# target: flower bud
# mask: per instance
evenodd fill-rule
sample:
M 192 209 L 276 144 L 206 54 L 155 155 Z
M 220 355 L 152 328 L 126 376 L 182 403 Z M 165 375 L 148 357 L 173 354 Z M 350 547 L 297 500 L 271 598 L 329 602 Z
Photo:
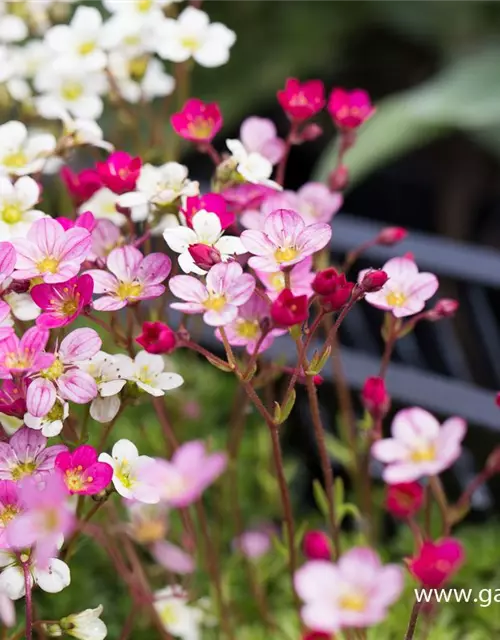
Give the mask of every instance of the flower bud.
M 136 342 L 142 346 L 148 353 L 157 354 L 166 354 L 170 353 L 175 349 L 177 340 L 175 332 L 162 322 L 144 322 L 142 326 L 142 334 L 136 337 Z
M 368 270 L 363 277 L 360 283 L 361 290 L 366 293 L 373 293 L 379 291 L 384 286 L 388 279 L 388 276 L 386 272 L 382 270 Z
M 70 615 L 64 618 L 59 621 L 60 627 L 73 637 L 83 640 L 104 640 L 107 635 L 107 627 L 100 618 L 103 608 L 100 604 L 96 609 L 88 609 L 79 613 Z
M 324 309 L 329 312 L 333 311 L 337 311 L 344 307 L 350 299 L 355 285 L 351 282 L 347 281 L 344 274 L 340 274 L 338 278 L 335 290 L 323 297 L 321 301 Z
M 311 286 L 315 292 L 321 295 L 328 295 L 336 290 L 339 275 L 335 268 L 330 267 L 318 272 L 317 272 Z
M 299 134 L 301 142 L 306 142 L 313 141 L 322 135 L 323 131 L 322 127 L 315 123 L 310 123 L 303 128 Z
M 424 488 L 417 482 L 403 483 L 388 485 L 385 502 L 385 507 L 387 511 L 397 518 L 405 519 L 414 515 L 420 510 L 423 504 L 424 496 Z
M 342 164 L 329 174 L 328 179 L 328 185 L 331 191 L 340 191 L 344 190 L 348 183 L 349 179 L 349 173 L 347 167 Z
M 452 538 L 445 538 L 437 542 L 427 541 L 423 543 L 417 555 L 407 561 L 408 568 L 414 577 L 426 588 L 440 588 L 448 581 L 451 576 L 460 566 L 463 562 L 464 558 L 464 551 L 460 542 Z
M 221 262 L 221 253 L 214 247 L 199 243 L 189 247 L 188 250 L 195 263 L 199 268 L 208 271 L 213 266 Z
M 459 307 L 458 301 L 454 299 L 443 298 L 437 301 L 436 305 L 426 314 L 428 319 L 432 321 L 437 321 L 445 318 L 449 318 L 454 316 Z
M 386 227 L 380 231 L 377 237 L 377 244 L 381 245 L 390 246 L 394 245 L 400 242 L 406 238 L 408 234 L 408 231 L 402 227 Z
M 368 377 L 364 384 L 361 395 L 361 400 L 363 405 L 366 410 L 373 418 L 378 419 L 383 418 L 387 413 L 390 407 L 390 397 L 387 392 L 384 380 L 379 377 Z
M 284 289 L 280 294 L 277 299 L 273 301 L 270 311 L 272 319 L 277 326 L 284 327 L 290 327 L 305 322 L 309 316 L 308 303 L 308 297 L 305 295 L 295 297 L 290 289 Z
M 323 532 L 318 530 L 314 530 L 306 533 L 303 540 L 303 552 L 306 557 L 311 560 L 331 560 L 331 545 L 329 537 Z

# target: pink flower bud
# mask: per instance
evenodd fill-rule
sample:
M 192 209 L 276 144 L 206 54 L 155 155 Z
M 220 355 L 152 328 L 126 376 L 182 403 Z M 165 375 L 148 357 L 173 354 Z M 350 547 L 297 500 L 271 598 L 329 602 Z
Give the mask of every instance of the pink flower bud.
M 301 142 L 309 142 L 315 140 L 323 134 L 323 130 L 322 127 L 315 123 L 310 123 L 304 127 L 301 131 L 299 135 Z
M 361 400 L 364 407 L 369 414 L 376 419 L 384 417 L 387 413 L 390 407 L 390 397 L 387 392 L 384 380 L 379 377 L 369 377 L 365 382 L 361 394 Z
M 400 242 L 406 238 L 408 234 L 407 230 L 401 227 L 386 227 L 380 231 L 377 237 L 377 244 L 387 246 L 391 246 Z
M 165 324 L 161 322 L 144 322 L 142 328 L 142 334 L 136 337 L 136 342 L 142 346 L 148 353 L 159 354 L 165 354 L 170 353 L 175 349 L 177 340 L 174 332 Z
M 360 283 L 360 286 L 365 293 L 373 293 L 379 291 L 384 286 L 388 279 L 388 276 L 386 272 L 382 270 L 370 270 L 366 272 Z
M 199 243 L 191 246 L 187 248 L 196 265 L 200 268 L 208 271 L 213 266 L 221 262 L 221 253 L 214 247 Z
M 328 185 L 331 191 L 340 191 L 344 190 L 348 183 L 349 177 L 349 173 L 347 167 L 342 165 L 336 169 L 329 174 L 328 181 Z
M 334 267 L 330 267 L 321 271 L 317 272 L 311 286 L 315 292 L 321 295 L 328 295 L 336 290 L 339 277 L 339 274 Z
M 434 308 L 427 312 L 427 318 L 432 321 L 437 321 L 445 318 L 449 318 L 454 316 L 459 307 L 458 300 L 444 298 L 439 300 L 434 307 Z
M 337 311 L 344 307 L 350 299 L 354 288 L 354 283 L 347 281 L 344 274 L 340 274 L 337 280 L 335 290 L 323 297 L 321 301 L 324 309 L 329 312 Z
M 277 299 L 273 301 L 270 311 L 272 319 L 277 326 L 284 327 L 290 327 L 305 322 L 309 316 L 308 303 L 308 297 L 305 295 L 295 297 L 290 289 L 284 289 L 280 294 Z
M 306 557 L 311 560 L 331 560 L 331 544 L 327 535 L 323 531 L 315 530 L 306 533 L 303 540 L 303 552 Z
M 398 484 L 388 485 L 385 502 L 385 507 L 389 513 L 398 518 L 404 519 L 414 515 L 422 508 L 424 497 L 424 488 L 417 482 L 399 483 Z
M 451 576 L 460 566 L 463 562 L 464 558 L 464 551 L 460 542 L 452 538 L 445 538 L 437 542 L 427 541 L 423 543 L 417 556 L 410 558 L 407 562 L 408 567 L 412 575 L 426 588 L 440 588 L 448 581 Z

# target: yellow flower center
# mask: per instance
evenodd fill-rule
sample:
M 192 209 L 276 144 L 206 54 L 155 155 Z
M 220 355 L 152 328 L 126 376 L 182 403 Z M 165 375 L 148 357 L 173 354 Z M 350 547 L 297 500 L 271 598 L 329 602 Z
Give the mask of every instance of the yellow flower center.
M 416 450 L 411 453 L 411 461 L 416 463 L 423 462 L 429 462 L 435 460 L 436 456 L 436 450 L 433 444 L 428 445 Z
M 291 247 L 287 247 L 283 248 L 279 248 L 275 251 L 274 255 L 277 262 L 281 263 L 290 261 L 296 258 L 298 254 L 298 252 L 295 248 Z
M 53 257 L 47 257 L 37 263 L 37 267 L 40 273 L 49 273 L 53 274 L 56 273 L 59 265 L 59 261 Z
M 81 472 L 83 467 L 78 467 L 75 469 L 70 469 L 66 470 L 65 475 L 65 481 L 68 488 L 71 491 L 77 492 L 85 488 L 85 482 L 83 478 Z
M 199 40 L 193 37 L 189 37 L 182 38 L 181 41 L 181 45 L 192 52 L 194 52 L 200 48 L 201 44 Z
M 75 101 L 79 99 L 82 95 L 84 90 L 82 84 L 78 82 L 72 81 L 68 81 L 62 86 L 61 90 L 61 94 L 64 99 L 68 101 Z
M 352 593 L 348 594 L 340 598 L 340 607 L 354 612 L 361 612 L 365 610 L 367 604 L 366 597 L 361 594 Z
M 210 118 L 197 117 L 192 121 L 188 123 L 187 127 L 190 134 L 194 137 L 200 138 L 204 138 L 209 137 L 211 133 L 214 126 L 214 120 Z
M 14 224 L 20 221 L 22 217 L 22 212 L 21 208 L 17 205 L 6 205 L 1 212 L 1 217 L 5 223 L 10 224 Z
M 28 369 L 31 363 L 30 353 L 25 351 L 24 353 L 13 352 L 7 355 L 5 359 L 5 366 L 10 369 Z
M 227 303 L 225 295 L 216 294 L 212 294 L 208 299 L 204 301 L 204 305 L 208 310 L 221 311 Z
M 178 619 L 178 615 L 175 606 L 172 604 L 166 604 L 161 610 L 160 615 L 162 622 L 166 625 L 171 625 L 176 623 Z
M 407 299 L 406 295 L 400 292 L 390 292 L 386 297 L 387 304 L 396 307 L 400 307 L 404 305 Z
M 303 106 L 309 104 L 309 100 L 308 99 L 303 92 L 298 92 L 300 93 L 295 94 L 290 101 L 291 106 Z
M 63 419 L 64 415 L 63 405 L 59 402 L 56 402 L 53 407 L 49 412 L 46 417 L 47 421 L 52 422 Z
M 25 462 L 21 462 L 16 465 L 12 470 L 11 468 L 11 474 L 14 481 L 18 481 L 22 478 L 26 476 L 31 475 L 35 472 L 36 468 L 36 464 L 32 461 L 27 461 Z
M 119 465 L 117 469 L 115 470 L 115 474 L 117 478 L 125 488 L 130 488 L 133 486 L 134 480 L 131 476 L 131 470 L 127 460 L 123 460 Z
M 138 380 L 145 384 L 150 385 L 153 380 L 150 373 L 149 367 L 147 365 L 143 365 L 145 366 L 142 366 L 137 376 Z
M 121 282 L 118 287 L 116 293 L 118 297 L 122 300 L 133 298 L 139 296 L 143 288 L 141 284 L 137 283 L 131 283 Z
M 19 509 L 13 505 L 9 505 L 3 509 L 3 510 L 0 514 L 0 526 L 4 527 L 19 513 Z
M 41 377 L 51 380 L 55 380 L 59 378 L 63 374 L 64 370 L 64 365 L 60 360 L 56 358 L 52 364 L 46 369 L 41 372 Z
M 281 291 L 285 286 L 285 280 L 283 272 L 279 271 L 281 272 L 276 272 L 270 275 L 270 278 L 269 280 L 271 287 L 277 291 Z
M 153 0 L 137 0 L 136 2 L 136 6 L 139 12 L 145 12 L 149 11 L 153 4 Z
M 166 528 L 163 522 L 159 520 L 151 520 L 149 521 L 141 522 L 135 526 L 133 531 L 134 537 L 140 544 L 148 544 L 163 539 L 166 534 Z
M 96 47 L 96 43 L 93 41 L 86 41 L 88 42 L 81 43 L 78 48 L 78 51 L 80 55 L 84 56 L 89 54 L 94 51 Z
M 25 154 L 21 149 L 17 151 L 7 155 L 2 159 L 2 163 L 6 168 L 16 169 L 21 168 L 25 166 L 27 162 L 27 158 Z
M 252 339 L 256 338 L 259 334 L 260 330 L 259 323 L 255 320 L 253 321 L 240 319 L 238 322 L 236 328 L 238 334 L 243 338 Z
M 146 72 L 149 60 L 147 56 L 142 56 L 131 59 L 128 64 L 128 70 L 130 75 L 133 80 L 138 81 L 142 80 Z

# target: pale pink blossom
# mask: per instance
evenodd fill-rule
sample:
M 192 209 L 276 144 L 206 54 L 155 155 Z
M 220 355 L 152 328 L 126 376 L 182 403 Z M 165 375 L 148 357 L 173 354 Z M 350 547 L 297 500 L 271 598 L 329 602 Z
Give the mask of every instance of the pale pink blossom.
M 308 562 L 295 573 L 295 586 L 298 596 L 305 602 L 300 615 L 306 626 L 312 630 L 329 634 L 337 632 L 340 628 L 362 628 L 372 626 L 379 623 L 386 617 L 388 608 L 399 598 L 404 585 L 403 570 L 396 565 L 382 565 L 378 556 L 372 549 L 360 547 L 350 550 L 340 557 L 337 565 L 325 560 L 316 560 Z
M 167 278 L 171 268 L 171 261 L 167 256 L 161 253 L 152 253 L 145 257 L 139 250 L 131 246 L 127 246 L 113 249 L 108 256 L 106 264 L 108 271 L 94 269 L 87 272 L 92 278 L 94 282 L 94 293 L 105 294 L 93 303 L 94 308 L 101 311 L 115 311 L 137 301 L 159 297 L 164 293 L 165 288 L 162 282 Z
M 193 559 L 189 554 L 179 547 L 165 540 L 153 542 L 150 548 L 151 553 L 156 562 L 171 572 L 183 575 L 192 573 L 195 569 L 195 563 Z
M 102 219 L 98 219 L 92 233 L 92 247 L 88 259 L 93 261 L 100 259 L 105 261 L 111 251 L 119 246 L 123 243 L 123 238 L 119 227 L 110 220 Z
M 242 305 L 249 300 L 255 288 L 255 279 L 249 274 L 244 274 L 241 266 L 235 262 L 217 264 L 211 268 L 206 277 L 206 284 L 191 276 L 183 275 L 172 277 L 169 283 L 169 288 L 174 295 L 186 302 L 178 303 L 172 303 L 171 307 L 188 314 L 203 314 L 204 321 L 211 326 L 223 326 L 235 319 L 238 313 L 238 307 Z
M 238 315 L 232 322 L 226 325 L 224 329 L 229 343 L 234 346 L 245 346 L 249 354 L 253 354 L 258 346 L 260 353 L 270 347 L 276 337 L 287 333 L 287 329 L 273 329 L 269 331 L 263 336 L 262 331 L 262 323 L 268 321 L 268 325 L 271 326 L 270 313 L 270 305 L 255 292 L 250 299 L 244 304 L 238 308 Z M 216 329 L 216 337 L 221 340 L 220 332 Z
M 295 297 L 305 295 L 309 297 L 313 296 L 312 283 L 316 275 L 312 270 L 312 257 L 308 257 L 303 260 L 292 267 L 289 274 L 290 278 L 290 290 Z M 283 271 L 269 272 L 255 270 L 256 274 L 266 288 L 266 293 L 273 302 L 285 288 L 285 276 Z
M 24 374 L 37 372 L 44 368 L 49 367 L 54 359 L 53 354 L 44 352 L 49 336 L 49 330 L 38 327 L 31 327 L 26 331 L 20 340 L 13 332 L 1 341 L 0 339 L 0 379 L 12 379 L 13 375 L 18 376 Z
M 200 441 L 191 441 L 183 444 L 177 449 L 170 461 L 157 459 L 155 466 L 149 469 L 152 481 L 160 490 L 160 499 L 170 506 L 178 508 L 185 507 L 199 500 L 204 490 L 222 474 L 227 464 L 227 456 L 221 452 L 207 454 L 204 443 Z
M 59 453 L 67 451 L 67 447 L 63 445 L 57 445 L 46 447 L 47 439 L 39 431 L 35 431 L 26 427 L 21 427 L 10 439 L 8 443 L 0 441 L 0 480 L 7 480 L 18 481 L 28 476 L 41 475 L 45 476 L 54 471 L 56 458 Z
M 0 620 L 5 626 L 9 628 L 14 626 L 16 618 L 15 613 L 15 607 L 12 600 L 8 596 L 6 590 L 0 587 Z
M 451 466 L 461 453 L 461 444 L 466 432 L 466 424 L 461 418 L 455 417 L 450 418 L 441 425 L 433 415 L 418 406 L 399 411 L 394 418 L 391 428 L 392 437 L 377 441 L 372 447 L 372 455 L 377 459 L 387 465 L 383 474 L 384 480 L 391 484 L 413 481 L 425 476 L 434 476 Z
M 25 508 L 24 512 L 15 518 L 7 527 L 7 537 L 11 547 L 17 549 L 23 549 L 34 546 L 36 562 L 41 568 L 46 567 L 50 559 L 56 556 L 61 536 L 66 536 L 73 529 L 74 515 L 68 506 L 69 493 L 63 480 L 58 472 L 45 477 L 43 483 L 38 482 L 33 478 L 28 478 L 23 481 L 20 488 L 20 497 Z
M 331 236 L 331 229 L 328 224 L 320 223 L 306 225 L 301 216 L 293 210 L 280 209 L 268 215 L 263 226 L 263 230 L 247 230 L 242 233 L 241 239 L 246 249 L 255 256 L 248 260 L 250 267 L 263 271 L 272 272 L 277 271 L 281 268 L 291 266 L 299 262 L 323 248 L 328 244 Z
M 256 152 L 268 160 L 274 165 L 278 163 L 282 158 L 285 151 L 285 141 L 278 137 L 275 124 L 270 119 L 253 116 L 248 118 L 242 123 L 240 131 L 240 139 L 248 153 Z
M 64 282 L 78 274 L 82 263 L 86 258 L 91 248 L 91 235 L 87 229 L 74 227 L 66 231 L 59 223 L 50 218 L 44 218 L 34 222 L 27 234 L 26 238 L 13 239 L 12 243 L 16 249 L 17 257 L 13 279 L 28 280 L 40 276 L 44 282 L 51 283 Z
M 98 388 L 93 376 L 81 369 L 79 365 L 95 355 L 100 349 L 102 342 L 97 332 L 89 328 L 80 328 L 69 333 L 62 341 L 51 365 L 40 372 L 39 376 L 34 379 L 28 387 L 26 400 L 28 412 L 33 416 L 38 417 L 44 416 L 52 409 L 58 396 L 64 400 L 71 401 L 80 404 L 86 404 L 95 398 L 98 393 Z
M 398 318 L 412 315 L 421 311 L 424 307 L 426 301 L 434 295 L 438 287 L 438 279 L 433 273 L 419 272 L 416 263 L 409 257 L 397 257 L 391 259 L 383 265 L 382 269 L 388 276 L 387 282 L 379 291 L 366 294 L 365 298 L 367 302 L 380 309 L 392 312 L 394 316 Z M 368 270 L 363 270 L 359 275 L 358 281 L 360 282 Z
M 18 514 L 22 512 L 23 508 L 19 495 L 19 487 L 17 483 L 10 480 L 0 480 L 0 549 L 4 549 L 9 547 L 5 534 L 6 527 Z

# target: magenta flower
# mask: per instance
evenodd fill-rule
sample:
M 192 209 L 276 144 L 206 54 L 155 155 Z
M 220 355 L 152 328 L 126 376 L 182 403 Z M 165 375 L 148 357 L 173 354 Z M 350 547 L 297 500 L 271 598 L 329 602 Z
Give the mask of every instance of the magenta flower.
M 298 595 L 305 603 L 301 613 L 302 619 L 307 627 L 317 632 L 333 633 L 342 628 L 360 628 L 372 626 L 379 623 L 386 617 L 388 607 L 397 600 L 402 591 L 404 582 L 402 569 L 396 565 L 382 565 L 378 556 L 372 549 L 359 547 L 352 549 L 343 555 L 336 564 L 323 560 L 316 560 L 308 562 L 295 573 L 295 587 Z
M 312 257 L 309 256 L 292 267 L 290 271 L 290 289 L 295 297 L 305 295 L 310 298 L 313 295 L 312 284 L 316 274 L 312 271 Z M 266 288 L 266 293 L 273 302 L 285 288 L 285 277 L 283 271 L 277 271 L 273 273 L 255 270 L 256 274 Z
M 37 372 L 42 369 L 50 366 L 54 359 L 53 354 L 43 352 L 49 337 L 49 330 L 38 327 L 32 327 L 26 331 L 20 340 L 14 333 L 0 341 L 0 379 L 12 379 L 13 375 L 18 376 L 24 374 Z
M 358 89 L 351 91 L 347 91 L 341 88 L 334 88 L 331 93 L 328 102 L 328 110 L 336 126 L 344 130 L 356 129 L 372 116 L 375 110 L 371 102 L 370 97 L 366 91 Z
M 195 214 L 202 210 L 209 212 L 215 213 L 219 218 L 222 230 L 224 230 L 230 226 L 235 222 L 235 214 L 227 211 L 227 206 L 225 198 L 222 195 L 214 193 L 208 193 L 201 196 L 197 196 L 187 197 L 185 207 L 180 211 L 184 216 L 187 226 L 193 229 L 193 218 Z
M 318 80 L 312 80 L 302 83 L 298 80 L 294 78 L 288 78 L 284 89 L 277 92 L 278 101 L 285 112 L 290 119 L 299 122 L 309 119 L 323 109 L 325 103 L 324 86 L 322 81 Z
M 204 490 L 222 474 L 227 464 L 227 459 L 224 453 L 207 454 L 204 443 L 200 441 L 190 441 L 180 446 L 174 454 L 170 462 L 160 459 L 156 459 L 156 465 L 150 468 L 150 472 L 157 479 L 154 484 L 161 488 L 160 499 L 172 507 L 183 508 L 197 501 L 201 496 Z
M 418 406 L 397 412 L 391 427 L 392 437 L 377 441 L 372 447 L 372 455 L 380 461 L 388 465 L 384 470 L 383 477 L 386 482 L 392 484 L 413 481 L 425 476 L 435 476 L 450 466 L 459 457 L 461 450 L 461 444 L 466 432 L 466 424 L 461 418 L 455 417 L 449 418 L 441 426 L 433 415 Z
M 0 480 L 0 550 L 10 547 L 5 535 L 6 527 L 18 514 L 22 512 L 23 508 L 22 504 L 19 498 L 19 488 L 17 483 L 9 480 Z
M 19 418 L 23 417 L 26 411 L 26 404 L 25 400 L 26 390 L 26 381 L 22 377 L 21 379 L 11 380 L 3 380 L 0 390 L 0 412 L 9 416 L 14 416 Z
M 280 161 L 284 154 L 286 145 L 284 140 L 278 137 L 276 127 L 272 121 L 266 118 L 254 117 L 249 117 L 242 123 L 240 131 L 240 139 L 246 150 L 250 153 L 255 152 L 268 159 L 274 165 Z
M 268 215 L 261 230 L 245 230 L 241 235 L 241 240 L 246 249 L 255 256 L 250 258 L 248 262 L 251 267 L 258 270 L 269 272 L 277 271 L 284 267 L 292 266 L 326 246 L 331 238 L 331 229 L 328 224 L 318 223 L 307 226 L 299 214 L 291 210 L 280 209 Z
M 63 479 L 70 493 L 74 494 L 93 495 L 98 493 L 104 489 L 110 484 L 113 474 L 113 468 L 108 464 L 104 462 L 99 462 L 96 450 L 91 445 L 81 445 L 72 452 L 66 451 L 59 454 L 55 461 L 55 467 L 61 471 Z
M 28 280 L 40 276 L 44 282 L 51 283 L 64 282 L 76 275 L 91 248 L 91 235 L 86 229 L 75 227 L 66 231 L 59 223 L 50 218 L 44 218 L 34 222 L 27 234 L 27 238 L 17 238 L 12 241 L 17 253 L 16 267 L 12 277 L 19 280 Z
M 12 548 L 19 549 L 25 549 L 29 547 L 35 547 L 35 559 L 39 567 L 46 567 L 50 559 L 56 556 L 61 537 L 71 532 L 74 524 L 74 515 L 67 505 L 69 493 L 60 474 L 56 473 L 47 476 L 42 484 L 33 478 L 27 478 L 20 485 L 20 498 L 25 508 L 24 512 L 16 517 L 7 527 L 7 538 Z
M 171 260 L 165 255 L 161 253 L 152 253 L 145 257 L 139 250 L 131 246 L 113 249 L 107 259 L 107 268 L 111 273 L 100 270 L 92 270 L 86 273 L 92 276 L 94 283 L 94 293 L 105 294 L 93 303 L 94 308 L 101 311 L 114 311 L 141 300 L 156 298 L 164 294 L 165 288 L 161 283 L 167 278 L 171 268 Z
M 267 332 L 262 340 L 262 325 L 267 320 L 270 325 L 270 305 L 258 295 L 255 292 L 250 299 L 244 304 L 238 308 L 238 315 L 233 321 L 225 326 L 225 330 L 227 337 L 229 343 L 234 346 L 245 346 L 249 354 L 253 354 L 260 340 L 259 353 L 264 351 L 271 346 L 275 338 L 287 332 L 285 329 L 273 329 Z M 216 329 L 216 337 L 221 340 L 220 333 Z
M 437 277 L 431 273 L 420 273 L 416 264 L 412 259 L 405 257 L 397 257 L 391 259 L 383 265 L 382 270 L 389 276 L 386 284 L 378 291 L 366 294 L 365 298 L 367 302 L 380 309 L 391 311 L 395 317 L 399 318 L 412 315 L 421 311 L 424 307 L 427 300 L 433 296 L 439 285 Z M 364 270 L 359 274 L 358 282 L 362 281 L 368 270 Z
M 97 172 L 103 185 L 118 195 L 135 190 L 137 180 L 139 176 L 142 165 L 142 161 L 140 157 L 133 157 L 123 151 L 117 151 L 110 154 L 105 162 L 98 162 L 96 165 Z
M 236 262 L 218 263 L 210 269 L 206 277 L 206 284 L 191 276 L 181 275 L 171 278 L 169 285 L 170 291 L 177 297 L 186 302 L 172 303 L 171 307 L 188 314 L 195 314 L 204 313 L 203 318 L 206 323 L 212 326 L 223 326 L 235 319 L 238 313 L 238 308 L 249 300 L 255 288 L 255 279 L 249 274 L 244 274 L 241 266 Z
M 195 98 L 190 98 L 184 105 L 181 111 L 171 116 L 171 123 L 174 130 L 178 135 L 187 140 L 197 143 L 210 143 L 221 128 L 223 122 L 221 113 L 217 103 L 207 103 Z
M 262 184 L 244 183 L 227 189 L 223 191 L 221 195 L 223 196 L 229 206 L 236 214 L 246 209 L 254 209 L 259 207 L 266 198 L 272 194 L 276 193 L 275 189 Z
M 93 214 L 89 211 L 85 211 L 78 216 L 75 220 L 64 217 L 57 217 L 56 220 L 63 228 L 66 231 L 73 228 L 81 228 L 85 229 L 91 233 L 94 229 L 97 223 L 95 218 Z
M 43 417 L 51 410 L 55 403 L 58 395 L 64 400 L 71 401 L 80 404 L 86 404 L 95 398 L 98 393 L 98 388 L 93 376 L 79 368 L 80 363 L 93 357 L 101 348 L 102 342 L 98 334 L 93 329 L 81 328 L 73 331 L 63 339 L 51 365 L 40 372 L 39 376 L 34 379 L 28 387 L 26 401 L 28 412 L 34 417 Z
M 26 427 L 21 427 L 10 439 L 8 443 L 0 442 L 0 480 L 9 480 L 18 481 L 28 476 L 41 474 L 46 475 L 54 470 L 56 456 L 67 449 L 65 445 L 55 445 L 46 448 L 47 440 L 41 433 Z
M 71 279 L 66 282 L 57 284 L 48 284 L 44 283 L 34 286 L 31 291 L 31 295 L 34 301 L 44 312 L 35 320 L 38 326 L 49 329 L 68 325 L 77 318 L 85 307 L 91 303 L 93 290 L 93 281 L 91 275 L 86 274 Z
M 92 195 L 102 187 L 102 183 L 99 174 L 93 169 L 85 169 L 78 173 L 74 172 L 68 167 L 63 167 L 59 173 L 72 199 L 76 205 L 80 205 L 90 199 Z

